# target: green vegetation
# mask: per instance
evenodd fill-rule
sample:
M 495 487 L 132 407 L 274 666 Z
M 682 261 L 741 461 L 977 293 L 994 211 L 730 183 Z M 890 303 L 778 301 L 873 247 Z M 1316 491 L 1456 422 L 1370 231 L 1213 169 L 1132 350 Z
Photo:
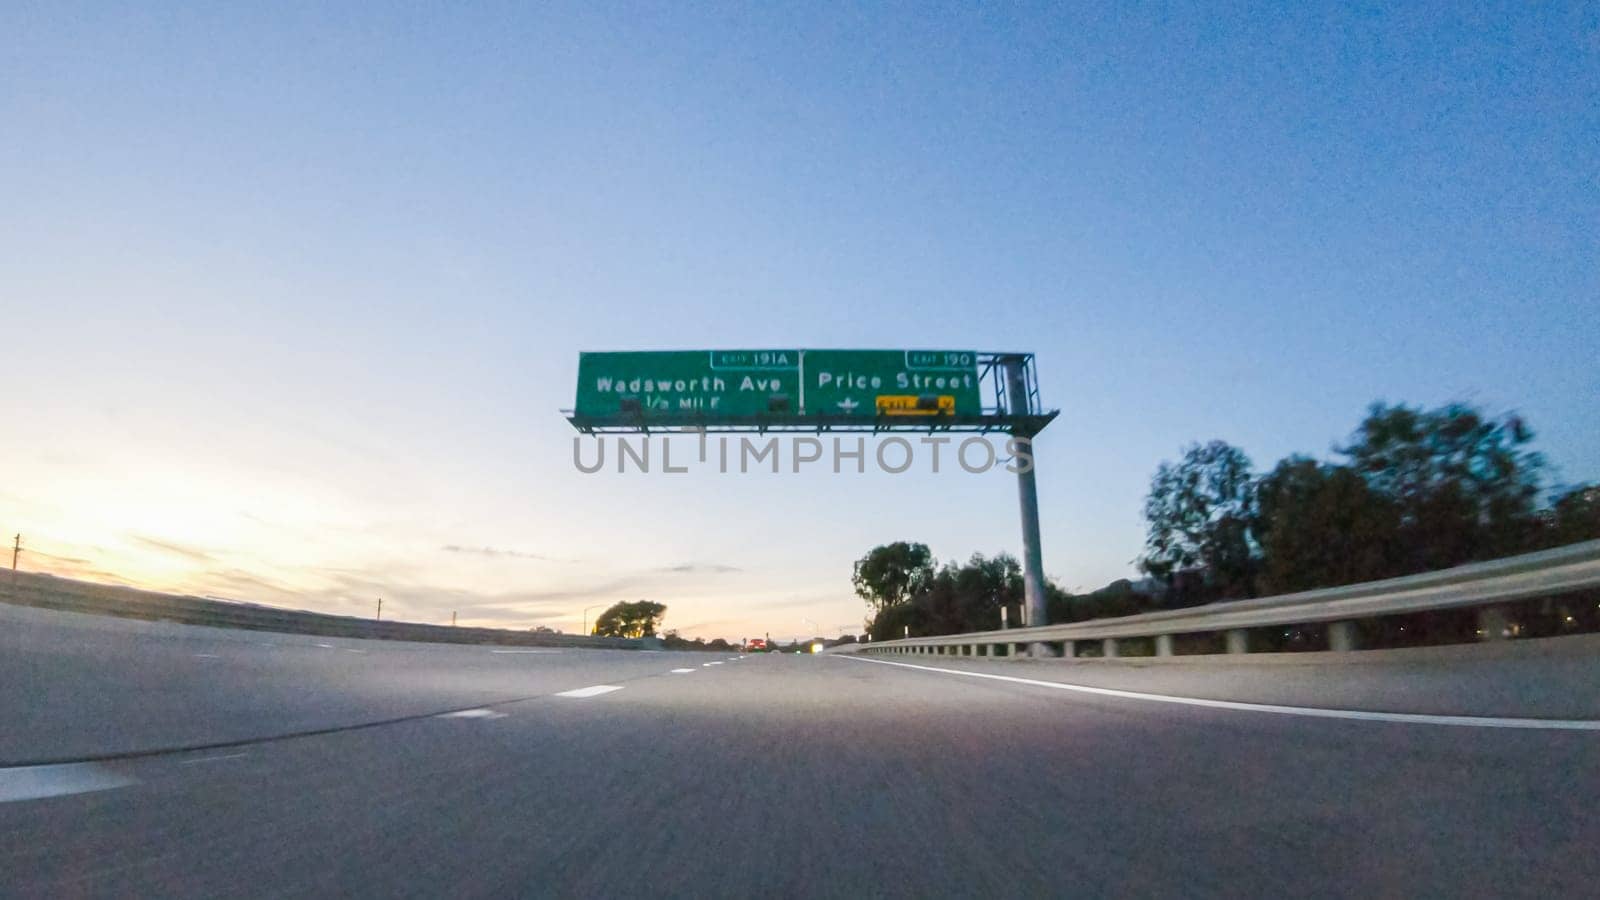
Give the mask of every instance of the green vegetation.
M 666 610 L 666 605 L 644 600 L 633 602 L 619 602 L 605 610 L 596 620 L 593 631 L 593 635 L 630 638 L 654 637 Z
M 681 637 L 676 630 L 670 630 L 662 637 L 664 649 L 671 650 L 728 652 L 738 651 L 740 647 L 721 638 L 714 639 L 709 642 L 703 638 L 688 639 Z
M 1024 595 L 1020 563 L 1005 553 L 988 559 L 977 553 L 965 564 L 936 565 L 926 544 L 900 542 L 874 548 L 855 565 L 855 589 L 875 613 L 867 626 L 873 641 L 904 637 L 908 628 L 912 635 L 946 634 L 1000 628 L 1001 606 L 1017 606 Z
M 1600 537 L 1595 487 L 1585 486 L 1556 492 L 1550 507 L 1540 508 L 1547 472 L 1543 457 L 1527 448 L 1534 434 L 1518 415 L 1491 416 L 1467 404 L 1452 404 L 1432 410 L 1375 403 L 1333 461 L 1322 462 L 1294 454 L 1257 478 L 1243 452 L 1220 441 L 1190 447 L 1179 462 L 1160 465 L 1146 502 L 1147 538 L 1140 568 L 1163 585 L 1163 605 L 1174 606 L 1335 586 L 1422 572 Z
M 1514 415 L 1492 416 L 1467 404 L 1450 404 L 1433 410 L 1377 403 L 1329 462 L 1294 454 L 1258 476 L 1245 452 L 1220 440 L 1189 446 L 1178 461 L 1159 464 L 1143 507 L 1148 534 L 1138 566 L 1150 578 L 1138 584 L 1122 579 L 1092 593 L 1074 596 L 1049 583 L 1047 603 L 1050 622 L 1069 622 L 1370 581 L 1600 538 L 1600 485 L 1548 489 L 1546 462 L 1529 448 L 1534 435 L 1524 420 Z M 899 542 L 874 548 L 855 564 L 852 583 L 869 608 L 868 630 L 874 640 L 997 629 L 1002 606 L 1018 607 L 1023 597 L 1020 565 L 1007 554 L 938 566 L 925 544 Z M 1391 623 L 1407 636 L 1460 628 L 1447 612 Z M 1292 628 L 1280 636 L 1290 645 L 1311 639 Z

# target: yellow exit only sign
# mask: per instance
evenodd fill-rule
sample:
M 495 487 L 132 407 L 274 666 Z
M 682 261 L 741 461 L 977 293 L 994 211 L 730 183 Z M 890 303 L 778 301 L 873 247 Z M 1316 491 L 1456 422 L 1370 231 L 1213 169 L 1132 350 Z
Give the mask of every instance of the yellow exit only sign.
M 876 399 L 876 410 L 881 415 L 909 416 L 946 415 L 954 414 L 956 407 L 956 398 L 952 395 L 929 396 L 925 395 L 878 395 Z

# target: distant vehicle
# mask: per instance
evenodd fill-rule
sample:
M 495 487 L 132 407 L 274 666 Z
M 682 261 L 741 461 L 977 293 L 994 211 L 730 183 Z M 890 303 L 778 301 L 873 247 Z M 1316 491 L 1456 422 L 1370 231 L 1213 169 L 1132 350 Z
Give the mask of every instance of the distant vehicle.
M 750 653 L 765 652 L 769 649 L 764 639 L 760 638 L 749 639 L 745 643 L 745 651 Z

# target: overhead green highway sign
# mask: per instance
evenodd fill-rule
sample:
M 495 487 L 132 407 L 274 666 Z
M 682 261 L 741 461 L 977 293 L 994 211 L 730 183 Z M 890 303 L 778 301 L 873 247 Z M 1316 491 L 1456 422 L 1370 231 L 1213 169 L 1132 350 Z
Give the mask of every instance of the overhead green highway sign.
M 762 349 L 652 352 L 581 353 L 574 418 L 607 420 L 631 417 L 644 422 L 736 419 L 874 419 L 892 417 L 930 418 L 981 415 L 979 356 L 971 351 Z
M 580 354 L 575 408 L 566 412 L 569 422 L 584 435 L 643 434 L 680 429 L 699 432 L 840 431 L 1002 431 L 1028 443 L 1059 414 L 1041 405 L 1033 354 L 937 350 L 802 350 L 797 348 L 650 352 L 588 352 Z M 1016 469 L 1022 525 L 1025 604 L 1024 624 L 1040 624 L 1045 618 L 1045 583 L 1040 546 L 1037 496 L 1031 453 L 1028 464 Z M 1030 655 L 1051 655 L 1047 644 L 1031 643 Z M 880 447 L 905 439 L 897 435 L 881 441 Z M 574 462 L 580 439 L 574 437 Z

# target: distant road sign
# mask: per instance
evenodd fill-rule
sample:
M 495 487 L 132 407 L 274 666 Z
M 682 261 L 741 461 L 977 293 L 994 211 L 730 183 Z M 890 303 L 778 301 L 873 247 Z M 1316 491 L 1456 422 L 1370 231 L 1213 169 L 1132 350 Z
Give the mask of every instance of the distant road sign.
M 979 387 L 978 354 L 971 351 L 844 350 L 767 349 L 697 351 L 584 353 L 580 355 L 575 417 L 603 419 L 622 416 L 668 419 L 696 416 L 712 422 L 720 418 L 771 418 L 789 421 L 811 417 L 872 419 L 881 416 L 977 416 L 983 413 Z

